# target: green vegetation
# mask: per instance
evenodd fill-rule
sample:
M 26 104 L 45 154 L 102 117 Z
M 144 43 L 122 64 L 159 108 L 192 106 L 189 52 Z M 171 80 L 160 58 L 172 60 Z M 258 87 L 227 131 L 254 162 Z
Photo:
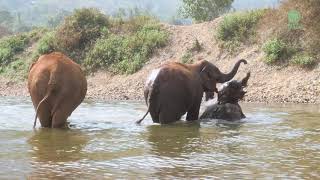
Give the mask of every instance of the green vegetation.
M 279 8 L 275 9 L 269 9 L 262 21 L 262 29 L 268 28 L 269 29 L 261 40 L 266 42 L 263 46 L 263 50 L 265 54 L 265 62 L 269 64 L 280 64 L 297 65 L 303 67 L 311 67 L 319 62 L 316 57 L 319 57 L 320 37 L 320 16 L 316 16 L 320 10 L 320 1 L 314 0 L 301 1 L 297 0 L 283 1 Z
M 192 60 L 193 55 L 191 51 L 189 50 L 187 50 L 181 58 L 181 62 L 185 64 L 189 64 L 193 63 L 193 58 Z
M 29 41 L 29 39 L 26 35 L 22 34 L 24 35 L 19 35 L 15 36 L 7 37 L 0 40 L 0 64 L 1 66 L 6 65 L 15 60 L 14 57 L 15 54 L 22 52 L 27 45 Z
M 263 45 L 263 48 L 262 48 L 266 55 L 265 62 L 269 64 L 272 64 L 276 62 L 281 59 L 285 58 L 285 57 L 287 53 L 287 48 L 286 44 L 282 41 L 276 38 L 268 41 Z
M 218 26 L 217 32 L 216 34 L 216 38 L 221 41 L 221 46 L 222 48 L 226 48 L 229 52 L 232 52 L 236 50 L 241 44 L 250 42 L 255 39 L 256 32 L 256 28 L 257 24 L 264 13 L 264 10 L 254 10 L 256 11 L 239 12 L 233 13 L 225 16 L 223 20 Z
M 62 24 L 55 29 L 36 29 L 30 32 L 14 36 L 10 36 L 0 39 L 0 73 L 14 78 L 19 74 L 19 76 L 26 77 L 29 65 L 41 55 L 56 51 L 61 51 L 79 63 L 85 68 L 87 72 L 92 72 L 98 69 L 102 68 L 115 73 L 128 74 L 138 71 L 148 60 L 156 49 L 165 46 L 169 35 L 162 29 L 158 21 L 149 16 L 142 15 L 133 15 L 128 18 L 123 17 L 111 18 L 103 14 L 96 9 L 88 8 L 83 9 L 75 10 L 73 14 L 67 17 Z
M 209 21 L 214 19 L 215 18 L 220 16 L 220 15 L 229 11 L 233 2 L 233 0 L 200 0 L 196 1 L 192 0 L 182 0 L 182 6 L 180 9 L 180 13 L 183 17 L 187 18 L 191 18 L 197 22 Z
M 93 8 L 85 8 L 83 9 L 79 9 L 74 11 L 72 15 L 67 17 L 62 25 L 58 28 L 56 37 L 58 42 L 60 43 L 61 48 L 68 50 L 83 49 L 90 43 L 94 41 L 101 36 L 104 28 L 109 28 L 109 21 L 107 16 L 103 14 L 98 10 Z
M 135 19 L 130 21 L 124 25 L 126 30 L 130 29 L 130 33 L 125 35 L 119 34 L 112 34 L 108 36 L 102 38 L 98 40 L 93 49 L 89 51 L 85 60 L 85 64 L 87 69 L 92 70 L 103 67 L 111 67 L 112 71 L 120 73 L 125 73 L 130 74 L 135 72 L 141 68 L 156 48 L 160 48 L 166 44 L 168 38 L 168 34 L 161 30 L 160 26 L 155 23 L 155 21 L 151 21 L 151 19 L 142 26 L 136 21 L 144 18 Z
M 293 57 L 290 61 L 292 64 L 301 66 L 306 67 L 312 67 L 316 62 L 315 58 L 309 55 L 309 54 L 304 53 L 300 53 L 294 56 Z

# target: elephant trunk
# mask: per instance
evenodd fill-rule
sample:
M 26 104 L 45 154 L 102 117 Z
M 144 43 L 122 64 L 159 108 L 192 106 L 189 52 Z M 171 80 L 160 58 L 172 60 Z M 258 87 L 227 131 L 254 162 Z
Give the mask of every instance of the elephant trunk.
M 243 59 L 242 59 L 238 61 L 234 66 L 232 70 L 232 71 L 227 74 L 221 73 L 220 77 L 218 78 L 218 82 L 221 83 L 227 82 L 228 81 L 232 79 L 236 74 L 241 63 L 247 64 L 247 61 Z
M 242 79 L 241 83 L 243 87 L 246 87 L 247 85 L 248 80 L 250 77 L 250 72 L 248 72 L 245 78 Z

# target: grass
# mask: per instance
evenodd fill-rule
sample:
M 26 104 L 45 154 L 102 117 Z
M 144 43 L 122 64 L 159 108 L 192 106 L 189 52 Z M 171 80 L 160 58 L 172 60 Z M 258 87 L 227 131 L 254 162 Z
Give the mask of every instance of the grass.
M 219 47 L 226 48 L 227 51 L 232 52 L 237 49 L 236 47 L 242 44 L 249 42 L 253 39 L 255 38 L 256 32 L 256 27 L 260 19 L 263 15 L 265 11 L 263 10 L 256 10 L 254 11 L 238 12 L 227 15 L 224 18 L 219 24 L 218 27 L 216 34 L 216 38 L 221 42 L 221 46 Z
M 294 56 L 293 57 L 290 61 L 290 63 L 296 65 L 304 67 L 312 67 L 315 63 L 316 65 L 316 59 L 312 56 L 306 53 L 299 53 Z

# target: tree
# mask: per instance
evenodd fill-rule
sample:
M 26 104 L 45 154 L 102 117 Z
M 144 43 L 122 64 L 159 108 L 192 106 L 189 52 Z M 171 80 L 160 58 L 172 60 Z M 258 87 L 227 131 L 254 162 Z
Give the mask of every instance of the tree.
M 191 18 L 197 22 L 209 21 L 213 19 L 230 10 L 232 6 L 233 0 L 182 0 L 183 4 L 180 8 L 180 13 L 183 17 L 187 18 Z

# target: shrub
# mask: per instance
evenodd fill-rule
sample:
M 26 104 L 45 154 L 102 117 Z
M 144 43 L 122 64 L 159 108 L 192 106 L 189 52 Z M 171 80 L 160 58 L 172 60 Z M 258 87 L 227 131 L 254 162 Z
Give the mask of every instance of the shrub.
M 0 64 L 2 65 L 6 65 L 13 61 L 14 61 L 14 55 L 18 53 L 23 51 L 26 47 L 29 41 L 29 38 L 24 34 L 20 35 L 6 37 L 0 40 Z
M 189 50 L 187 50 L 181 58 L 181 62 L 185 64 L 188 64 L 193 63 L 192 56 L 192 52 Z
M 9 77 L 12 80 L 18 80 L 16 81 L 24 80 L 26 79 L 28 74 L 29 68 L 32 62 L 30 59 L 21 58 L 16 60 L 12 62 L 11 62 L 6 66 L 1 66 L 0 69 L 0 73 L 5 76 Z
M 264 10 L 257 10 L 253 11 L 243 12 L 238 12 L 225 16 L 223 20 L 219 25 L 217 31 L 217 38 L 222 41 L 232 41 L 234 40 L 243 42 L 245 41 L 253 35 L 255 35 L 255 28 L 258 22 L 262 16 L 264 12 Z
M 98 40 L 91 51 L 89 51 L 85 60 L 85 66 L 87 70 L 94 70 L 100 67 L 112 68 L 110 69 L 115 72 L 131 74 L 139 70 L 148 59 L 155 49 L 163 46 L 166 44 L 168 37 L 167 33 L 161 30 L 159 26 L 152 24 L 146 24 L 136 32 L 131 34 L 121 35 L 110 35 L 107 37 L 102 38 Z
M 83 49 L 87 44 L 92 42 L 101 36 L 102 29 L 108 26 L 109 22 L 107 16 L 103 14 L 96 9 L 92 8 L 85 8 L 76 10 L 72 15 L 67 17 L 62 25 L 58 28 L 57 33 L 57 38 L 60 45 L 63 49 L 73 50 L 76 49 Z
M 37 44 L 37 48 L 35 53 L 39 55 L 46 54 L 47 54 L 56 50 L 57 50 L 57 43 L 55 38 L 55 34 L 52 30 L 51 32 L 47 32 L 38 42 Z
M 309 67 L 313 66 L 316 62 L 315 58 L 309 55 L 309 54 L 304 53 L 300 53 L 293 56 L 293 58 L 289 61 L 293 64 L 305 67 Z
M 284 57 L 287 51 L 287 49 L 286 44 L 282 41 L 276 38 L 274 39 L 268 40 L 263 46 L 263 50 L 266 55 L 265 60 L 266 63 L 271 64 L 276 62 L 280 59 Z

